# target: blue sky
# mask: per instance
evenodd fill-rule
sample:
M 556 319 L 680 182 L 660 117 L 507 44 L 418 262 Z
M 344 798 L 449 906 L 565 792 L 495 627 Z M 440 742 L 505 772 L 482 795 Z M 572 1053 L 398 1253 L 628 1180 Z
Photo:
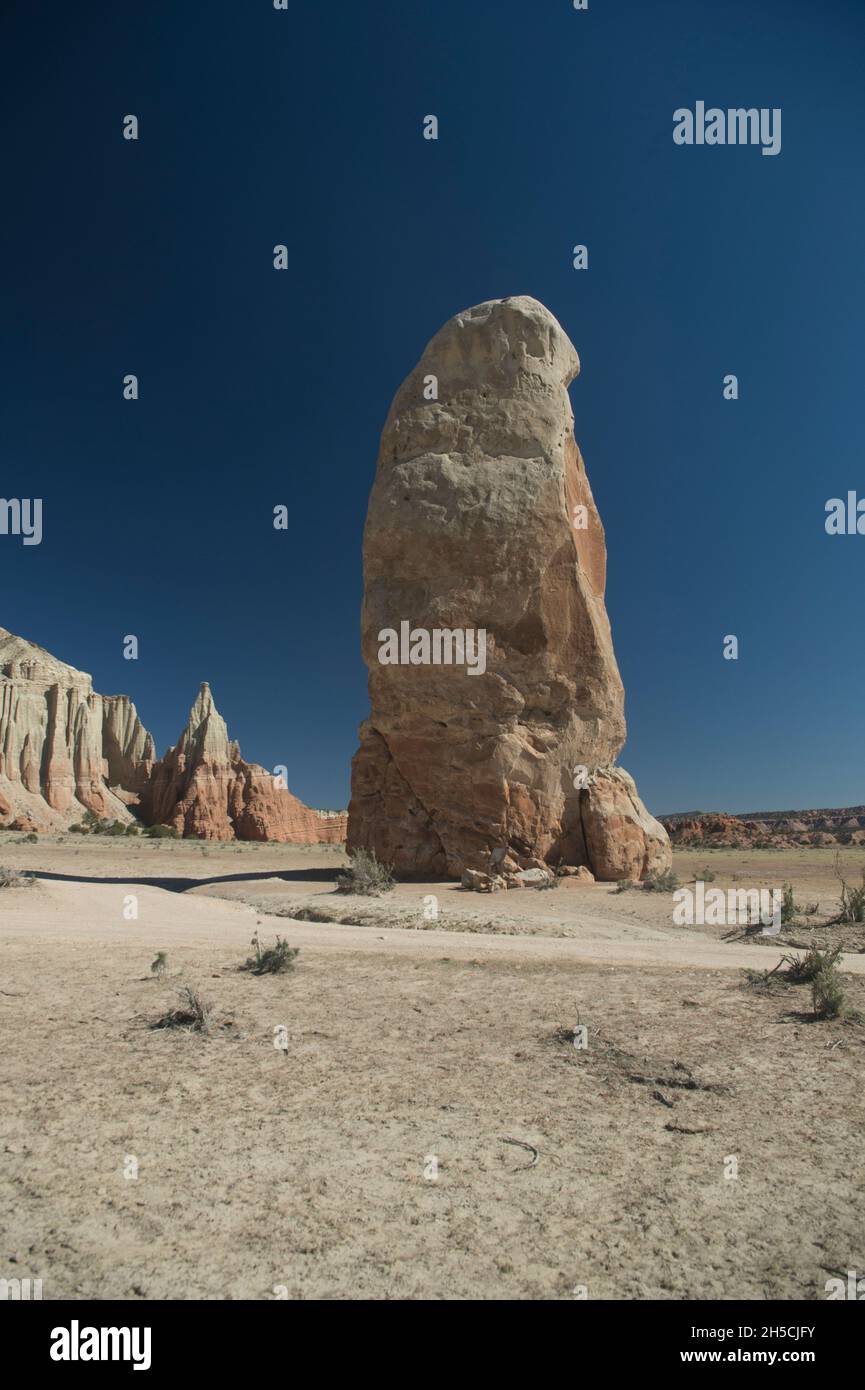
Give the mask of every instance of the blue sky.
M 621 757 L 653 811 L 803 807 L 862 803 L 862 660 L 858 630 L 865 537 L 825 534 L 825 500 L 865 488 L 862 336 L 865 97 L 865 9 L 860 0 L 594 1 L 581 13 L 566 0 L 431 0 L 427 3 L 235 3 L 60 6 L 31 0 L 4 9 L 0 93 L 3 151 L 3 495 L 44 499 L 44 542 L 31 548 L 0 535 L 0 623 L 92 673 L 97 690 L 130 694 L 162 751 L 177 735 L 203 678 L 248 759 L 288 766 L 290 788 L 312 805 L 345 805 L 357 725 L 368 709 L 359 644 L 362 527 L 382 423 L 392 396 L 435 330 L 456 311 L 489 298 L 528 292 L 549 305 L 577 345 L 584 369 L 571 389 L 577 434 L 607 533 L 610 621 L 627 694 L 628 742 Z M 674 146 L 672 111 L 695 105 L 782 108 L 782 149 Z M 122 401 L 122 376 L 139 375 L 140 400 Z M 289 246 L 290 270 L 272 269 L 273 244 Z M 425 114 L 440 117 L 439 141 L 421 139 Z M 573 244 L 589 246 L 589 270 L 572 269 Z M 139 116 L 139 141 L 121 139 L 125 114 Z M 739 401 L 722 399 L 724 374 L 739 376 Z M 125 634 L 139 635 L 139 661 L 122 659 Z M 721 658 L 726 633 L 739 636 L 739 661 Z M 272 529 L 275 505 L 289 506 L 288 530 Z

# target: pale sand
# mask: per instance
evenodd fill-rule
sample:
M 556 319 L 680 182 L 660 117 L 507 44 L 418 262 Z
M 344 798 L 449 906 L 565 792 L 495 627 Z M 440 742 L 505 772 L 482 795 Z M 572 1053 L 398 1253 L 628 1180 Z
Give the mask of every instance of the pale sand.
M 6 835 L 0 863 L 67 876 L 0 892 L 0 1005 L 4 1063 L 0 1093 L 0 1277 L 42 1277 L 45 1297 L 269 1298 L 283 1285 L 291 1298 L 572 1298 L 579 1284 L 594 1298 L 822 1298 L 830 1271 L 865 1268 L 859 1159 L 862 1142 L 861 1081 L 865 1027 L 839 1022 L 811 1023 L 806 987 L 761 994 L 743 987 L 743 968 L 771 969 L 786 946 L 721 941 L 719 931 L 672 928 L 669 896 L 611 892 L 610 885 L 480 897 L 446 885 L 405 885 L 374 903 L 332 893 L 339 852 L 278 846 L 214 847 L 98 841 L 28 844 Z M 832 854 L 811 849 L 806 858 L 750 855 L 771 878 L 790 877 L 803 897 L 833 898 Z M 302 950 L 293 975 L 259 978 L 238 972 L 257 922 L 266 944 L 278 931 Z M 215 1004 L 211 1036 L 149 1029 L 188 981 Z M 369 926 L 346 926 L 271 917 L 237 899 L 241 895 L 275 907 L 296 904 L 369 916 Z M 843 960 L 852 1002 L 865 1010 L 864 955 Z M 741 866 L 732 853 L 708 856 L 722 887 Z M 587 1052 L 555 1034 L 580 1022 L 590 1028 Z M 170 976 L 157 982 L 148 967 L 158 949 L 168 950 Z M 677 858 L 682 879 L 708 861 L 705 852 Z M 439 924 L 422 919 L 426 895 L 439 898 Z M 183 893 L 137 882 L 144 878 L 185 882 Z M 272 1046 L 277 1025 L 287 1028 L 287 1056 Z M 138 897 L 138 920 L 123 920 L 129 894 Z M 541 1156 L 531 1168 L 529 1152 L 502 1138 L 534 1144 Z M 129 1154 L 139 1161 L 137 1181 L 122 1176 Z M 723 1177 L 730 1155 L 738 1160 L 738 1178 Z

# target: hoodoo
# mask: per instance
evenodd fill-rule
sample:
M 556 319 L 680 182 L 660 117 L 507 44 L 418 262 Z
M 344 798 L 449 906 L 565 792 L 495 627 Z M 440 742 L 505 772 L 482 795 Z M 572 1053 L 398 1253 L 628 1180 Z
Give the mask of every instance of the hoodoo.
M 229 739 L 227 726 L 216 708 L 209 685 L 204 682 L 179 740 L 153 768 L 151 779 L 140 801 L 144 820 L 172 825 L 184 836 L 201 839 L 279 841 L 302 844 L 339 843 L 346 837 L 345 815 L 325 816 L 305 805 L 288 791 L 283 782 L 260 766 L 243 761 L 238 743 Z
M 536 300 L 522 296 L 487 302 L 457 315 L 440 330 L 396 395 L 385 424 L 364 533 L 363 655 L 368 668 L 371 709 L 353 762 L 347 848 L 368 848 L 403 876 L 460 876 L 465 869 L 488 870 L 492 858 L 587 867 L 599 879 L 640 878 L 672 861 L 667 833 L 642 804 L 630 775 L 613 764 L 625 741 L 624 697 L 605 608 L 605 535 L 574 434 L 568 386 L 580 370 L 577 352 L 552 314 Z M 381 659 L 385 636 L 406 622 L 412 633 L 484 634 L 485 669 L 455 660 L 425 660 L 420 638 L 404 660 Z M 455 638 L 446 649 L 460 653 Z

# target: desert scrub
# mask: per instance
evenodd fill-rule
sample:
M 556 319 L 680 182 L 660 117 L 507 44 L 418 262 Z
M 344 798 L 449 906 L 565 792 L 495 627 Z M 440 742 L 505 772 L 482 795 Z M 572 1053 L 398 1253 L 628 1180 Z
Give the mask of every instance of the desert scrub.
M 395 880 L 389 868 L 379 862 L 373 852 L 361 849 L 353 852 L 350 856 L 350 863 L 348 869 L 337 874 L 337 891 L 341 893 L 374 896 L 390 891 L 395 887 Z
M 786 977 L 777 975 L 778 966 L 771 970 L 757 970 L 747 969 L 743 972 L 745 986 L 756 991 L 762 991 L 769 993 L 787 983 Z
M 178 990 L 180 1001 L 179 1007 L 168 1011 L 152 1025 L 153 1030 L 172 1029 L 184 1029 L 205 1034 L 209 1032 L 212 1012 L 212 1005 L 203 998 L 193 986 L 185 985 Z
M 787 967 L 784 973 L 784 978 L 793 984 L 812 983 L 820 972 L 834 969 L 841 954 L 841 946 L 822 952 L 812 945 L 804 956 L 786 955 L 782 956 L 782 963 Z
M 716 873 L 707 866 L 705 866 L 701 872 L 695 875 L 695 882 L 700 881 L 706 883 L 715 881 Z
M 782 889 L 781 921 L 782 925 L 793 921 L 797 913 L 797 908 L 794 896 L 794 891 L 792 885 L 788 883 L 784 883 Z
M 635 885 L 632 879 L 626 878 L 617 882 L 615 893 L 622 893 L 634 889 Z
M 781 962 L 787 965 L 783 978 L 791 984 L 810 984 L 813 1014 L 818 1019 L 842 1018 L 855 1022 L 862 1021 L 859 1012 L 849 1007 L 837 963 L 842 953 L 842 948 L 838 946 L 822 952 L 813 946 L 802 956 L 784 955 Z
M 86 810 L 79 827 L 79 832 L 114 836 L 125 834 L 125 826 L 120 822 L 112 818 L 97 816 L 92 810 Z
M 672 892 L 679 887 L 679 881 L 675 873 L 671 869 L 662 871 L 653 870 L 648 873 L 642 883 L 642 888 L 647 891 L 664 892 Z
M 811 981 L 812 1005 L 815 1016 L 820 1019 L 839 1018 L 849 1013 L 845 993 L 840 976 L 833 962 L 824 960 Z
M 176 827 L 163 824 L 156 824 L 145 829 L 144 833 L 148 838 L 157 839 L 179 839 L 180 835 Z
M 782 887 L 781 924 L 793 923 L 798 916 L 811 916 L 817 913 L 819 903 L 802 904 L 795 901 L 794 889 L 790 883 L 784 883 Z
M 862 884 L 858 887 L 850 887 L 844 877 L 840 860 L 840 855 L 836 852 L 834 864 L 835 873 L 841 885 L 841 903 L 840 922 L 845 923 L 860 923 L 865 921 L 865 868 L 862 872 Z
M 784 955 L 781 960 L 787 967 L 784 978 L 793 985 L 810 983 L 813 1013 L 817 1019 L 844 1018 L 859 1020 L 860 1014 L 848 1007 L 845 991 L 836 965 L 843 951 L 840 945 L 822 952 L 815 947 L 811 947 L 804 956 Z
M 33 886 L 35 881 L 32 875 L 24 873 L 12 868 L 8 868 L 0 867 L 0 889 L 5 888 L 24 888 Z
M 242 969 L 257 975 L 282 973 L 293 970 L 296 957 L 299 953 L 299 948 L 291 948 L 288 943 L 277 935 L 274 946 L 262 948 L 258 930 L 250 941 L 255 950 L 255 956 L 248 957 Z

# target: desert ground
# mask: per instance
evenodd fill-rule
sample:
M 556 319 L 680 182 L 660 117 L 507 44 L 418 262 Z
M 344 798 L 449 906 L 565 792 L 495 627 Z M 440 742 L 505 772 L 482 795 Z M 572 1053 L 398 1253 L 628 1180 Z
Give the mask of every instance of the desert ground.
M 0 1277 L 42 1278 L 44 1298 L 109 1299 L 824 1299 L 827 1279 L 865 1266 L 865 1200 L 861 1180 L 865 989 L 865 926 L 820 927 L 838 908 L 832 849 L 677 852 L 674 868 L 683 885 L 709 867 L 715 888 L 792 885 L 805 913 L 773 940 L 742 929 L 673 927 L 671 895 L 590 883 L 479 896 L 450 883 L 404 884 L 377 900 L 336 893 L 334 876 L 346 859 L 340 848 L 57 836 L 32 841 L 0 833 L 0 865 L 35 875 L 33 884 L 0 889 Z M 782 955 L 813 943 L 841 945 L 847 1017 L 815 1021 L 808 989 L 772 972 Z M 257 930 L 265 946 L 281 935 L 301 951 L 290 973 L 258 976 L 242 969 Z M 189 984 L 213 1006 L 209 1032 L 160 1025 Z M 858 883 L 865 851 L 842 850 L 845 872 Z M 159 950 L 167 954 L 165 975 L 150 972 Z M 585 1026 L 587 1047 L 574 1046 L 574 1030 Z

